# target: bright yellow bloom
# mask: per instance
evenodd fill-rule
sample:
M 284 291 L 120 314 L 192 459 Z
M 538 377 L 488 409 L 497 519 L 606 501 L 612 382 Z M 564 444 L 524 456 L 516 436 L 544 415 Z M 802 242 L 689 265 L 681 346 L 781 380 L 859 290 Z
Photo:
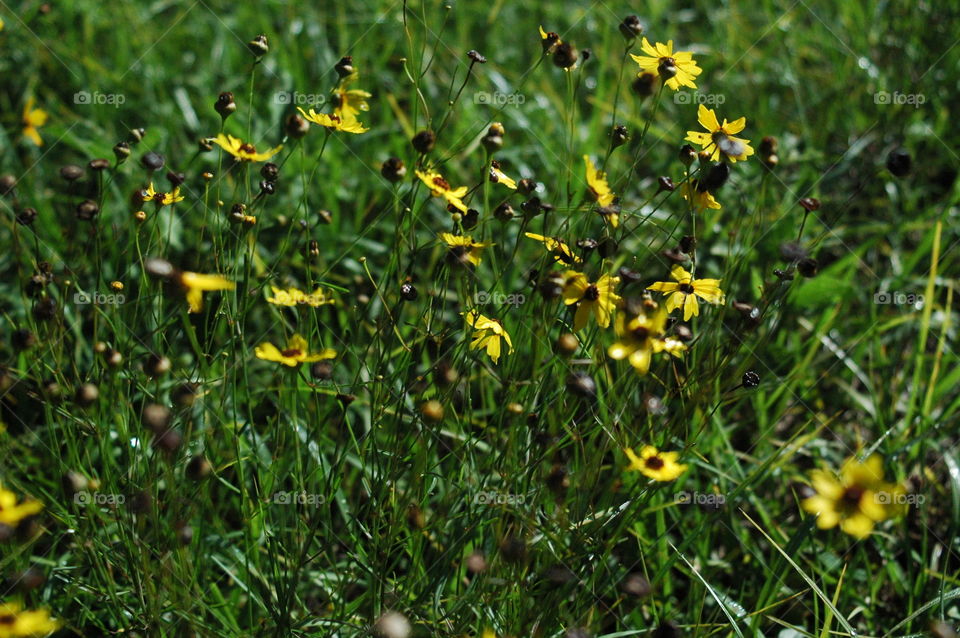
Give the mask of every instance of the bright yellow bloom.
M 665 45 L 659 42 L 653 47 L 645 36 L 642 41 L 642 49 L 646 56 L 639 56 L 631 54 L 632 59 L 638 63 L 642 73 L 648 73 L 662 78 L 667 87 L 675 91 L 684 86 L 695 89 L 697 88 L 694 80 L 702 71 L 694 60 L 691 52 L 680 51 L 674 52 L 672 39 Z
M 646 445 L 640 451 L 639 456 L 635 454 L 631 448 L 625 448 L 625 453 L 630 460 L 630 464 L 626 471 L 639 471 L 645 476 L 659 482 L 667 482 L 674 481 L 686 471 L 687 465 L 677 463 L 679 452 L 660 452 L 654 446 Z
M 359 73 L 352 73 L 341 80 L 333 91 L 334 99 L 334 113 L 344 120 L 356 120 L 361 111 L 369 111 L 369 106 L 367 100 L 373 96 L 369 92 L 357 89 L 347 89 L 346 87 L 355 81 L 359 77 Z
M 859 539 L 867 538 L 876 523 L 896 515 L 900 512 L 905 490 L 900 486 L 884 482 L 882 462 L 879 456 L 872 455 L 862 463 L 854 457 L 848 458 L 841 467 L 839 481 L 832 472 L 820 470 L 811 471 L 811 482 L 817 494 L 803 500 L 801 505 L 806 512 L 818 515 L 816 523 L 820 529 L 831 529 L 839 524 L 842 531 Z
M 337 354 L 335 350 L 327 348 L 318 353 L 310 353 L 305 339 L 297 333 L 289 338 L 285 349 L 281 350 L 269 342 L 264 342 L 255 348 L 256 357 L 263 360 L 275 362 L 291 367 L 296 367 L 303 363 L 307 363 L 334 358 Z
M 285 290 L 270 286 L 274 296 L 266 298 L 268 302 L 277 305 L 289 306 L 304 305 L 308 305 L 312 307 L 317 307 L 328 304 L 333 304 L 334 300 L 326 296 L 322 288 L 318 287 L 313 293 L 306 293 L 294 287 L 291 287 Z
M 60 624 L 50 618 L 49 611 L 44 609 L 36 610 L 24 610 L 20 602 L 10 601 L 8 602 L 0 603 L 0 638 L 37 638 L 48 635 L 59 628 Z
M 501 338 L 506 342 L 509 354 L 513 353 L 513 348 L 511 338 L 499 320 L 489 318 L 474 311 L 467 313 L 460 313 L 465 317 L 466 323 L 474 329 L 470 349 L 485 349 L 488 355 L 496 365 L 501 354 Z
M 583 156 L 586 169 L 586 179 L 591 197 L 602 207 L 610 206 L 615 199 L 615 195 L 611 190 L 607 181 L 605 173 L 598 170 L 587 154 Z
M 617 306 L 622 301 L 620 297 L 614 293 L 614 289 L 619 282 L 619 277 L 612 277 L 605 274 L 601 276 L 595 284 L 591 284 L 585 274 L 570 270 L 564 274 L 563 298 L 566 305 L 579 304 L 574 317 L 574 331 L 578 331 L 586 326 L 590 313 L 594 314 L 598 325 L 602 328 L 607 328 L 610 324 L 611 318 Z
M 202 294 L 206 291 L 231 290 L 235 289 L 235 283 L 219 275 L 201 274 L 185 271 L 180 273 L 179 279 L 181 284 L 186 291 L 186 299 L 188 303 L 190 313 L 196 313 L 201 311 L 203 306 Z
M 499 163 L 494 160 L 491 165 L 489 178 L 491 182 L 502 184 L 508 188 L 514 190 L 518 187 L 515 181 L 500 170 Z
M 724 304 L 725 296 L 720 288 L 720 280 L 714 279 L 699 279 L 695 280 L 691 274 L 679 265 L 675 265 L 671 271 L 671 277 L 675 282 L 657 282 L 646 288 L 669 295 L 666 301 L 666 308 L 669 313 L 678 308 L 683 307 L 684 321 L 688 321 L 691 316 L 698 316 L 699 310 L 698 297 L 711 304 Z
M 615 360 L 628 359 L 629 363 L 642 375 L 648 373 L 653 354 L 666 352 L 678 357 L 686 349 L 686 345 L 676 339 L 664 336 L 668 314 L 662 306 L 658 306 L 654 311 L 641 313 L 631 317 L 624 313 L 620 313 L 615 324 L 616 333 L 619 339 L 608 348 L 608 355 Z
M 43 509 L 43 504 L 35 500 L 28 500 L 18 504 L 16 495 L 12 491 L 6 490 L 0 483 L 0 524 L 15 528 L 23 519 L 38 513 Z
M 155 190 L 152 181 L 143 196 L 144 201 L 153 201 L 160 207 L 178 202 L 183 201 L 184 197 L 180 195 L 180 191 L 179 186 L 175 188 L 172 193 L 159 192 Z
M 30 140 L 37 146 L 43 146 L 44 143 L 38 132 L 38 128 L 46 124 L 49 116 L 47 112 L 39 108 L 34 108 L 35 101 L 33 97 L 29 97 L 26 103 L 22 115 L 23 135 Z
M 698 144 L 708 151 L 712 150 L 711 161 L 718 161 L 723 156 L 731 162 L 741 161 L 754 154 L 754 150 L 749 144 L 749 140 L 733 136 L 745 129 L 746 121 L 745 116 L 731 122 L 724 119 L 721 125 L 718 120 L 714 110 L 706 108 L 702 103 L 698 108 L 698 123 L 709 132 L 688 131 L 685 140 Z
M 582 259 L 571 250 L 567 244 L 556 238 L 547 237 L 529 232 L 525 232 L 525 236 L 543 243 L 549 252 L 552 252 L 557 262 L 569 265 L 582 263 Z
M 468 187 L 464 186 L 454 189 L 451 186 L 438 172 L 431 170 L 425 172 L 417 170 L 416 175 L 427 187 L 431 189 L 431 194 L 436 197 L 442 197 L 447 201 L 448 205 L 464 213 L 468 210 L 462 199 L 468 193 Z
M 459 260 L 465 261 L 477 266 L 481 263 L 482 249 L 494 245 L 491 243 L 475 242 L 470 236 L 462 235 L 456 235 L 444 232 L 439 235 L 440 239 L 446 243 L 451 249 L 451 253 Z
M 694 208 L 698 211 L 705 209 L 722 209 L 721 205 L 709 191 L 701 190 L 699 181 L 695 179 L 688 179 L 681 187 L 681 193 L 684 200 L 690 201 L 692 196 Z
M 230 135 L 220 133 L 213 141 L 230 154 L 239 160 L 259 162 L 266 161 L 272 157 L 282 149 L 282 145 L 276 147 L 268 151 L 262 152 L 258 152 L 254 146 Z
M 354 117 L 348 117 L 348 112 L 335 112 L 331 114 L 321 113 L 317 113 L 312 107 L 308 113 L 298 106 L 298 109 L 303 117 L 309 121 L 329 129 L 356 134 L 361 134 L 369 131 Z

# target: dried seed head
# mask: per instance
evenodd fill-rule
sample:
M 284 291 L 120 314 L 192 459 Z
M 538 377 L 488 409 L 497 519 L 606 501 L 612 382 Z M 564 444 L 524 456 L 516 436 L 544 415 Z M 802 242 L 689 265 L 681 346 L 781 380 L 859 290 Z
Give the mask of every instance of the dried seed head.
M 183 437 L 180 432 L 174 429 L 170 429 L 160 432 L 154 432 L 152 443 L 154 447 L 166 453 L 171 454 L 177 451 L 181 446 L 183 442 Z
M 442 421 L 444 417 L 444 410 L 443 406 L 439 401 L 431 400 L 421 405 L 420 411 L 424 420 L 431 423 L 438 423 Z
M 265 55 L 269 50 L 268 41 L 266 35 L 260 34 L 248 43 L 248 48 L 255 57 L 259 58 Z
M 290 137 L 294 139 L 299 139 L 303 137 L 309 132 L 310 126 L 309 122 L 297 113 L 290 113 L 286 118 L 284 123 L 285 133 Z
M 558 45 L 554 51 L 552 58 L 554 65 L 560 68 L 568 69 L 574 66 L 577 62 L 579 57 L 579 53 L 575 47 L 569 43 L 565 42 Z
M 225 120 L 238 109 L 235 103 L 233 92 L 222 92 L 219 95 L 215 103 L 215 109 L 220 115 L 223 121 Z
M 404 282 L 406 283 L 401 284 L 400 291 L 400 297 L 406 301 L 413 301 L 417 299 L 418 295 L 417 289 L 415 288 L 413 284 L 409 282 Z
M 88 164 L 88 168 L 94 171 L 100 171 L 108 169 L 110 165 L 109 160 L 101 158 L 91 160 Z
M 817 260 L 813 258 L 808 257 L 800 260 L 797 264 L 797 270 L 803 277 L 812 278 L 816 276 L 819 269 L 819 265 Z
M 185 469 L 185 474 L 190 480 L 197 481 L 203 480 L 210 476 L 213 469 L 211 463 L 202 455 L 194 455 L 188 462 Z
M 7 592 L 14 591 L 24 594 L 37 589 L 43 585 L 46 579 L 44 573 L 35 567 L 30 567 L 22 571 L 15 573 L 5 580 L 5 587 Z
M 141 421 L 144 427 L 156 433 L 166 431 L 169 427 L 171 416 L 171 412 L 167 407 L 154 403 L 144 406 L 141 418 Z
M 26 207 L 19 210 L 16 215 L 16 220 L 18 224 L 25 226 L 29 226 L 34 223 L 38 215 L 37 209 L 30 207 Z
M 910 153 L 906 150 L 898 147 L 889 153 L 886 160 L 886 167 L 895 177 L 905 177 L 911 172 L 912 164 L 912 158 Z
M 498 221 L 505 222 L 510 221 L 515 216 L 515 212 L 512 206 L 509 202 L 503 202 L 494 209 L 494 216 Z
M 172 188 L 176 188 L 180 186 L 186 182 L 186 177 L 185 173 L 171 170 L 167 172 L 166 177 Z
M 412 139 L 411 142 L 414 148 L 421 154 L 426 154 L 433 150 L 436 142 L 436 134 L 431 130 L 422 130 L 415 135 Z
M 94 201 L 89 199 L 78 204 L 75 210 L 77 218 L 84 221 L 92 220 L 99 212 L 99 205 Z
M 648 580 L 640 573 L 631 573 L 626 576 L 621 584 L 621 589 L 628 595 L 639 598 L 644 598 L 650 595 L 652 591 L 652 587 Z
M 350 76 L 355 72 L 355 68 L 353 66 L 353 61 L 352 56 L 343 56 L 336 64 L 334 68 L 340 78 L 344 78 Z
M 763 138 L 758 146 L 758 150 L 761 156 L 766 156 L 776 154 L 778 151 L 778 139 L 772 136 L 767 136 Z
M 143 365 L 144 372 L 149 376 L 155 378 L 162 376 L 169 372 L 172 366 L 170 359 L 164 356 L 153 353 L 148 356 Z
M 665 250 L 660 253 L 668 259 L 676 263 L 684 263 L 690 260 L 690 256 L 675 248 Z
M 532 179 L 528 178 L 524 178 L 517 182 L 517 191 L 522 194 L 529 195 L 533 193 L 537 188 L 537 183 Z
M 99 390 L 97 386 L 91 383 L 85 383 L 78 388 L 74 397 L 75 402 L 82 407 L 88 407 L 98 401 L 99 397 Z
M 587 373 L 578 371 L 569 375 L 566 381 L 566 388 L 568 392 L 585 399 L 592 399 L 596 397 L 597 388 L 594 380 Z
M 130 134 L 131 140 L 133 144 L 138 144 L 145 138 L 146 132 L 144 128 L 138 127 L 130 130 Z
M 484 555 L 480 552 L 475 552 L 466 558 L 466 566 L 467 572 L 471 575 L 476 575 L 484 572 L 488 569 L 488 565 Z
M 84 177 L 84 170 L 80 166 L 74 165 L 66 165 L 61 168 L 59 172 L 61 177 L 68 182 L 73 182 Z
M 748 371 L 743 374 L 742 380 L 742 386 L 749 389 L 756 388 L 760 383 L 760 378 L 759 374 L 754 371 Z
M 315 380 L 326 381 L 332 379 L 333 375 L 333 364 L 329 361 L 319 361 L 312 364 L 310 368 L 310 374 Z
M 466 55 L 473 63 L 481 64 L 485 64 L 488 60 L 481 54 L 475 50 L 469 50 Z
M 213 150 L 214 144 L 213 138 L 206 137 L 202 137 L 197 139 L 198 148 L 199 153 L 211 152 Z
M 807 211 L 811 212 L 819 210 L 821 206 L 819 199 L 809 197 L 805 197 L 799 200 L 799 205 Z
M 12 175 L 6 174 L 0 177 L 0 196 L 5 196 L 13 192 L 17 182 L 16 178 Z
M 614 149 L 629 141 L 630 137 L 628 130 L 625 125 L 617 125 L 613 127 L 611 134 L 611 144 Z
M 656 77 L 654 74 L 647 72 L 643 72 L 638 75 L 636 79 L 632 82 L 631 87 L 634 92 L 638 97 L 643 98 L 651 96 L 654 92 Z
M 393 183 L 401 181 L 405 176 L 407 171 L 402 161 L 396 157 L 390 157 L 385 161 L 381 167 L 381 175 L 387 180 Z
M 123 362 L 123 355 L 117 349 L 109 349 L 104 354 L 104 360 L 107 365 L 112 368 L 119 368 Z
M 149 151 L 142 156 L 141 161 L 142 166 L 149 171 L 154 171 L 161 170 L 165 164 L 165 160 L 164 156 L 153 151 Z
M 378 638 L 407 638 L 411 635 L 412 629 L 410 623 L 406 617 L 398 612 L 394 611 L 388 611 L 378 618 L 374 625 L 373 630 L 374 635 Z
M 131 154 L 131 150 L 129 144 L 124 141 L 120 141 L 112 148 L 118 163 L 124 162 Z
M 470 230 L 476 227 L 479 221 L 479 211 L 470 207 L 462 217 L 461 224 L 465 230 Z
M 633 40 L 641 35 L 644 31 L 643 26 L 638 16 L 634 15 L 629 15 L 620 23 L 619 30 L 626 40 Z

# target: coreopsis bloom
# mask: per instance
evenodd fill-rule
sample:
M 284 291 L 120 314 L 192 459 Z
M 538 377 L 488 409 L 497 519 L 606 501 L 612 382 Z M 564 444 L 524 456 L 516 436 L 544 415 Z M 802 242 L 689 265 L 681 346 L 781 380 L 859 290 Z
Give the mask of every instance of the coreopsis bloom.
M 44 143 L 37 129 L 45 124 L 49 117 L 47 112 L 39 108 L 34 108 L 35 102 L 34 97 L 29 97 L 26 103 L 22 115 L 23 135 L 37 146 L 42 146 Z
M 658 306 L 655 310 L 631 316 L 621 312 L 614 325 L 618 340 L 608 348 L 608 355 L 615 360 L 627 359 L 632 366 L 642 375 L 647 374 L 654 354 L 664 352 L 677 356 L 686 349 L 686 345 L 676 339 L 665 336 L 665 332 L 668 314 L 662 306 Z
M 298 106 L 298 109 L 304 118 L 309 121 L 332 130 L 356 134 L 361 134 L 369 131 L 355 117 L 349 116 L 348 112 L 344 111 L 330 114 L 322 113 L 317 113 L 312 107 L 308 113 Z
M 306 293 L 292 286 L 286 290 L 271 286 L 272 296 L 267 298 L 268 302 L 275 305 L 289 306 L 306 305 L 313 307 L 317 307 L 328 304 L 333 304 L 334 300 L 326 296 L 322 288 L 318 288 L 312 293 Z
M 364 112 L 369 110 L 368 99 L 372 97 L 371 93 L 363 90 L 346 88 L 352 83 L 356 81 L 360 74 L 355 72 L 343 78 L 333 91 L 334 114 L 338 115 L 343 120 L 356 120 L 362 110 Z
M 218 274 L 202 274 L 185 271 L 179 274 L 179 282 L 186 291 L 186 299 L 189 306 L 188 312 L 193 313 L 201 312 L 203 306 L 203 291 L 231 290 L 235 289 L 235 283 Z
M 180 195 L 180 190 L 177 186 L 172 192 L 168 193 L 156 191 L 152 182 L 144 193 L 144 201 L 151 201 L 155 203 L 160 207 L 183 201 L 184 197 Z
M 749 144 L 749 140 L 733 136 L 745 129 L 746 121 L 745 116 L 731 122 L 724 119 L 721 125 L 718 120 L 714 110 L 706 108 L 702 103 L 698 107 L 698 122 L 708 132 L 688 131 L 685 140 L 701 145 L 704 150 L 711 151 L 711 161 L 718 161 L 722 156 L 731 162 L 741 161 L 754 154 L 754 150 Z
M 548 237 L 537 234 L 526 232 L 524 236 L 542 242 L 547 250 L 553 254 L 557 262 L 572 265 L 582 263 L 582 259 L 572 251 L 566 243 L 556 238 Z
M 627 469 L 629 471 L 640 471 L 644 476 L 659 482 L 667 482 L 674 481 L 686 471 L 687 465 L 677 463 L 679 452 L 659 452 L 656 447 L 648 445 L 641 448 L 639 456 L 630 448 L 623 450 L 631 462 Z
M 220 133 L 213 141 L 215 143 L 226 151 L 238 160 L 245 161 L 260 162 L 268 160 L 282 149 L 282 144 L 268 151 L 258 152 L 252 144 L 245 143 L 240 139 L 227 134 Z
M 0 524 L 10 527 L 15 527 L 24 519 L 40 512 L 43 508 L 43 504 L 35 500 L 29 500 L 19 503 L 16 494 L 3 488 L 2 484 L 0 484 Z
M 853 457 L 848 458 L 841 467 L 839 477 L 828 471 L 818 470 L 811 471 L 811 483 L 817 494 L 801 501 L 801 506 L 808 513 L 818 515 L 816 522 L 819 529 L 831 529 L 839 524 L 842 531 L 859 539 L 867 538 L 877 523 L 898 514 L 901 508 L 899 504 L 904 494 L 903 487 L 884 482 L 882 461 L 879 456 L 873 455 L 862 462 Z
M 517 182 L 501 171 L 499 164 L 494 160 L 491 165 L 489 178 L 491 182 L 499 183 L 513 190 L 517 189 Z
M 614 202 L 615 196 L 611 190 L 607 181 L 605 173 L 598 170 L 588 155 L 584 155 L 583 158 L 585 163 L 586 173 L 586 179 L 591 197 L 602 207 L 608 206 Z
M 669 313 L 678 308 L 683 307 L 684 321 L 688 321 L 691 316 L 698 316 L 699 310 L 698 297 L 711 304 L 724 304 L 724 295 L 720 287 L 720 280 L 714 279 L 694 279 L 692 274 L 679 265 L 675 265 L 671 271 L 671 277 L 675 282 L 657 282 L 646 288 L 650 290 L 657 291 L 668 295 L 666 302 L 666 308 Z
M 721 205 L 709 191 L 701 189 L 700 181 L 692 178 L 685 181 L 681 187 L 681 194 L 684 200 L 688 201 L 692 200 L 694 208 L 698 211 L 706 209 L 722 209 Z
M 681 51 L 674 52 L 672 39 L 666 44 L 657 42 L 654 47 L 644 36 L 641 47 L 646 56 L 631 55 L 632 59 L 638 64 L 641 70 L 637 77 L 646 73 L 662 79 L 666 86 L 675 91 L 684 86 L 695 89 L 697 88 L 694 80 L 702 71 L 694 60 L 691 52 Z
M 0 638 L 38 638 L 49 635 L 60 627 L 59 623 L 51 619 L 49 612 L 45 609 L 33 610 L 25 610 L 20 603 L 15 601 L 0 603 Z
M 470 349 L 485 349 L 487 354 L 496 365 L 501 354 L 501 340 L 505 341 L 508 348 L 508 354 L 513 353 L 513 348 L 511 338 L 499 320 L 489 318 L 474 311 L 466 313 L 461 313 L 465 318 L 466 323 L 474 329 Z
M 450 247 L 452 255 L 458 260 L 468 262 L 477 267 L 480 263 L 483 249 L 493 245 L 492 243 L 477 242 L 469 236 L 463 235 L 456 235 L 444 232 L 439 235 L 440 239 Z
M 585 327 L 591 313 L 595 316 L 598 325 L 602 328 L 607 328 L 610 324 L 611 318 L 621 300 L 614 290 L 619 281 L 619 277 L 612 277 L 605 274 L 600 277 L 596 283 L 590 283 L 586 275 L 569 269 L 564 275 L 563 298 L 566 305 L 579 304 L 574 317 L 574 331 L 578 331 Z
M 317 353 L 310 353 L 305 339 L 300 334 L 295 334 L 288 339 L 285 349 L 281 350 L 271 343 L 265 342 L 255 348 L 256 357 L 263 360 L 275 362 L 291 367 L 296 367 L 303 363 L 307 363 L 334 358 L 337 354 L 335 350 L 327 348 Z
M 439 173 L 433 170 L 425 171 L 416 170 L 417 177 L 431 190 L 431 194 L 436 197 L 443 197 L 449 205 L 465 214 L 468 209 L 462 200 L 468 191 L 468 187 L 464 186 L 454 189 L 451 186 Z

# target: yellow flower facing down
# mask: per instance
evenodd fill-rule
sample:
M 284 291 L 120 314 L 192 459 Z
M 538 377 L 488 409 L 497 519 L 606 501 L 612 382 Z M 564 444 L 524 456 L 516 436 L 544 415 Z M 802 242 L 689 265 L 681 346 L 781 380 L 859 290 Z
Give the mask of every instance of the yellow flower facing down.
M 48 611 L 44 609 L 36 610 L 25 610 L 19 602 L 9 601 L 0 604 L 0 638 L 38 638 L 46 636 L 60 628 L 60 624 L 52 619 Z
M 510 189 L 515 190 L 517 189 L 517 182 L 501 171 L 498 162 L 492 160 L 489 178 L 491 182 L 499 183 Z
M 808 513 L 817 515 L 816 525 L 821 529 L 829 529 L 839 525 L 843 532 L 859 539 L 869 536 L 876 523 L 899 514 L 902 508 L 900 504 L 905 494 L 904 487 L 884 482 L 882 459 L 876 454 L 861 462 L 854 457 L 848 458 L 841 467 L 839 477 L 828 471 L 818 470 L 811 472 L 811 482 L 816 494 L 801 501 L 801 507 Z
M 43 508 L 43 504 L 35 500 L 29 500 L 19 503 L 16 495 L 12 491 L 6 490 L 0 483 L 0 524 L 11 527 L 15 527 L 24 519 L 40 512 Z
M 657 282 L 646 288 L 650 290 L 657 291 L 668 295 L 666 302 L 666 308 L 669 313 L 678 308 L 683 307 L 684 321 L 688 321 L 692 316 L 698 316 L 699 310 L 698 297 L 711 304 L 724 304 L 725 296 L 720 288 L 720 280 L 714 279 L 694 279 L 691 273 L 687 271 L 679 265 L 675 265 L 671 271 L 671 277 L 675 282 Z
M 591 313 L 595 316 L 598 325 L 602 328 L 607 328 L 610 324 L 611 318 L 621 300 L 614 290 L 619 281 L 619 277 L 612 277 L 605 274 L 600 277 L 596 283 L 590 283 L 585 274 L 570 270 L 564 274 L 563 298 L 566 305 L 579 304 L 574 317 L 574 331 L 578 331 L 585 327 Z
M 436 197 L 442 197 L 447 201 L 448 205 L 466 214 L 468 208 L 461 199 L 468 193 L 468 187 L 464 186 L 454 189 L 451 187 L 450 183 L 445 180 L 440 173 L 432 170 L 426 171 L 416 170 L 417 177 L 431 190 L 431 194 Z
M 346 88 L 358 79 L 359 74 L 354 72 L 342 79 L 333 91 L 333 98 L 334 113 L 343 120 L 356 120 L 359 114 L 369 110 L 368 99 L 372 97 L 371 93 L 363 90 Z
M 676 339 L 665 336 L 665 332 L 668 314 L 661 305 L 651 312 L 645 312 L 632 316 L 622 313 L 618 316 L 614 327 L 619 340 L 608 348 L 608 355 L 615 360 L 625 359 L 642 375 L 647 374 L 654 354 L 665 352 L 678 357 L 686 350 L 686 345 Z
M 312 107 L 308 113 L 298 106 L 298 109 L 304 118 L 311 122 L 332 130 L 345 132 L 355 134 L 361 134 L 369 131 L 355 117 L 349 116 L 349 113 L 345 111 L 331 113 L 333 114 L 317 113 Z
M 151 201 L 155 203 L 160 207 L 183 201 L 184 197 L 180 193 L 179 187 L 177 187 L 170 193 L 156 191 L 152 182 L 143 194 L 144 201 Z
M 220 275 L 212 274 L 202 274 L 186 271 L 180 273 L 179 278 L 180 283 L 186 291 L 186 299 L 189 306 L 188 312 L 193 313 L 201 312 L 203 305 L 203 291 L 235 290 L 235 283 Z
M 598 170 L 588 155 L 584 155 L 583 158 L 585 163 L 586 173 L 586 179 L 588 186 L 588 190 L 592 198 L 602 207 L 608 206 L 614 202 L 615 196 L 611 190 L 607 181 L 605 173 Z
M 708 132 L 688 131 L 685 140 L 700 145 L 704 150 L 711 151 L 711 161 L 718 161 L 722 156 L 731 162 L 741 161 L 754 154 L 754 149 L 750 146 L 749 140 L 733 136 L 745 128 L 747 118 L 741 117 L 731 122 L 724 119 L 722 125 L 718 120 L 714 110 L 706 108 L 702 103 L 698 107 L 698 122 Z
M 275 362 L 291 367 L 296 367 L 303 363 L 310 363 L 322 360 L 334 358 L 337 354 L 335 350 L 327 348 L 317 353 L 310 353 L 305 339 L 300 334 L 295 334 L 289 338 L 285 349 L 281 350 L 271 343 L 265 342 L 255 348 L 256 357 L 263 360 Z
M 722 209 L 721 205 L 709 191 L 705 190 L 701 190 L 699 180 L 693 179 L 689 179 L 681 186 L 681 194 L 684 200 L 689 201 L 692 199 L 694 209 L 700 211 L 707 209 Z
M 641 47 L 646 56 L 631 55 L 632 59 L 638 64 L 641 70 L 640 74 L 648 73 L 661 78 L 667 87 L 675 91 L 684 86 L 696 89 L 695 79 L 702 71 L 694 60 L 691 52 L 680 51 L 674 52 L 672 39 L 665 44 L 659 42 L 652 46 L 644 36 Z
M 236 159 L 244 161 L 260 162 L 268 160 L 282 149 L 282 144 L 270 150 L 262 152 L 258 152 L 252 144 L 245 143 L 240 139 L 227 134 L 220 133 L 213 141 Z
M 525 236 L 543 243 L 547 250 L 553 254 L 557 262 L 569 265 L 573 265 L 582 263 L 582 259 L 571 250 L 567 244 L 558 239 L 544 236 L 528 232 L 525 232 Z
M 625 448 L 624 452 L 630 461 L 627 471 L 639 471 L 645 476 L 655 481 L 662 482 L 670 482 L 675 480 L 686 471 L 687 465 L 677 463 L 679 452 L 659 452 L 656 447 L 648 445 L 641 448 L 639 456 L 630 448 Z
M 23 135 L 37 146 L 43 146 L 44 143 L 38 131 L 39 127 L 45 125 L 49 117 L 47 112 L 39 108 L 34 108 L 35 102 L 34 97 L 29 97 L 26 103 L 22 115 Z
M 550 54 L 558 45 L 563 44 L 559 36 L 556 32 L 548 32 L 544 30 L 542 26 L 539 27 L 539 32 L 544 53 Z
M 475 242 L 470 236 L 462 235 L 456 235 L 444 232 L 439 235 L 440 239 L 450 247 L 453 257 L 458 261 L 472 263 L 475 267 L 480 264 L 483 249 L 493 245 L 492 243 Z
M 461 313 L 465 318 L 466 323 L 474 329 L 470 349 L 476 350 L 485 349 L 487 354 L 496 365 L 501 354 L 501 340 L 505 341 L 508 348 L 508 354 L 513 353 L 513 348 L 511 338 L 499 320 L 489 318 L 474 311 L 466 313 Z
M 272 296 L 267 298 L 268 302 L 275 305 L 289 306 L 306 305 L 314 307 L 335 303 L 333 299 L 326 296 L 322 288 L 318 287 L 313 293 L 306 293 L 292 286 L 286 290 L 271 286 Z

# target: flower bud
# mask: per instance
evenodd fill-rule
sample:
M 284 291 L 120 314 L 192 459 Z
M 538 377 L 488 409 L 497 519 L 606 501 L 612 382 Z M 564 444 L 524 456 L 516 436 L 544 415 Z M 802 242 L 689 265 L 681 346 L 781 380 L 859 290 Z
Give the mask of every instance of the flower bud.
M 343 56 L 336 64 L 334 68 L 340 78 L 344 78 L 350 76 L 355 72 L 352 56 Z
M 654 91 L 654 85 L 656 78 L 654 74 L 647 72 L 641 72 L 631 84 L 631 88 L 637 96 L 642 98 L 651 96 Z
M 426 154 L 433 150 L 436 140 L 436 136 L 434 132 L 430 130 L 422 130 L 415 135 L 412 139 L 411 142 L 414 148 L 421 154 Z
M 910 173 L 912 166 L 912 158 L 910 153 L 904 149 L 898 148 L 889 153 L 886 160 L 886 167 L 895 177 L 905 177 Z
M 234 96 L 232 92 L 222 92 L 219 95 L 215 103 L 215 109 L 220 115 L 223 121 L 225 120 L 238 109 L 234 100 Z
M 59 172 L 61 177 L 68 182 L 72 182 L 80 179 L 84 177 L 84 171 L 80 166 L 74 165 L 64 165 Z
M 630 138 L 628 130 L 624 125 L 615 125 L 611 133 L 611 143 L 613 148 L 617 148 L 627 142 Z
M 257 36 L 247 44 L 248 48 L 257 58 L 264 56 L 269 50 L 267 38 L 264 34 Z
M 131 150 L 127 142 L 121 141 L 116 144 L 113 148 L 114 153 L 118 163 L 123 163 L 131 154 Z
M 142 166 L 149 171 L 156 171 L 162 169 L 165 164 L 165 159 L 163 155 L 152 151 L 149 151 L 142 156 L 141 161 Z
M 285 118 L 284 126 L 286 135 L 294 139 L 299 139 L 303 137 L 309 132 L 310 126 L 309 122 L 296 112 L 290 114 Z
M 406 168 L 401 160 L 396 157 L 390 157 L 385 161 L 381 167 L 381 174 L 384 178 L 393 183 L 401 181 L 406 174 Z
M 77 205 L 75 212 L 78 219 L 86 221 L 92 220 L 99 212 L 99 207 L 95 201 L 91 200 L 86 200 Z
M 642 34 L 644 29 L 638 16 L 634 15 L 629 15 L 620 23 L 619 30 L 626 40 L 632 40 L 638 37 Z
M 554 65 L 560 68 L 567 69 L 572 68 L 577 62 L 579 57 L 579 53 L 575 47 L 569 43 L 561 43 L 556 48 L 553 54 L 553 61 Z
M 467 56 L 473 63 L 480 64 L 485 64 L 488 60 L 481 54 L 475 50 L 471 50 L 467 52 Z

